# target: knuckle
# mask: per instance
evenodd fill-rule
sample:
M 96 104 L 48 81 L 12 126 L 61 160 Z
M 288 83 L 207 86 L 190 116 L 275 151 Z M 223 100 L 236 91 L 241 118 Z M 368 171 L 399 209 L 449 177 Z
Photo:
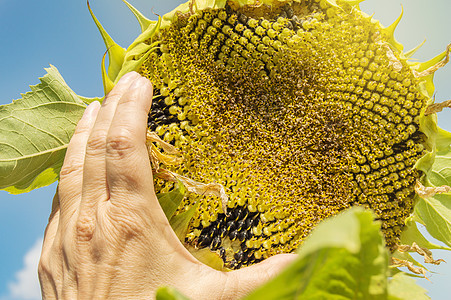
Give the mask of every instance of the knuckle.
M 121 98 L 124 93 L 124 90 L 118 87 L 120 86 L 116 85 L 107 95 L 106 100 L 101 104 L 104 106 L 110 105 L 112 102 L 116 101 Z
M 97 153 L 105 147 L 106 138 L 105 134 L 104 134 L 97 132 L 93 132 L 89 138 L 87 143 L 86 150 L 86 154 L 88 155 Z
M 79 138 L 77 137 L 82 136 L 88 134 L 90 131 L 90 126 L 89 126 L 86 124 L 81 124 L 79 123 L 76 127 L 74 133 L 72 137 L 72 139 L 75 138 Z
M 134 150 L 136 146 L 131 137 L 132 137 L 131 131 L 125 128 L 123 128 L 117 132 L 110 134 L 106 142 L 106 148 L 107 154 L 111 154 L 115 155 L 120 154 L 124 154 Z
M 94 234 L 95 228 L 95 220 L 93 217 L 87 216 L 80 216 L 76 223 L 75 229 L 76 239 L 79 241 L 90 241 L 92 238 Z
M 45 274 L 49 274 L 50 272 L 49 266 L 47 262 L 45 262 L 44 258 L 41 257 L 40 261 L 39 259 L 38 270 L 38 274 L 41 276 Z
M 132 92 L 128 92 L 122 97 L 121 98 L 119 104 L 122 107 L 130 107 L 130 105 L 134 105 L 133 103 L 137 102 L 136 101 L 137 96 L 137 92 L 135 91 L 130 91 Z
M 60 181 L 61 181 L 67 178 L 71 178 L 74 175 L 76 175 L 80 173 L 83 169 L 83 163 L 81 162 L 67 161 L 69 162 L 65 162 L 62 167 L 60 173 Z
M 49 253 L 45 254 L 43 253 L 40 258 L 38 264 L 38 273 L 40 276 L 47 275 L 52 273 L 52 262 L 55 262 L 56 255 L 52 254 L 54 253 Z

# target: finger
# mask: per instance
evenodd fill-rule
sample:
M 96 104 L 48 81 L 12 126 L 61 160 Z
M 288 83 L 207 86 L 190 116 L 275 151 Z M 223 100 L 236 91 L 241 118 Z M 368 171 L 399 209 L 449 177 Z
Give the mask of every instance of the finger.
M 55 271 L 55 266 L 58 265 L 58 260 L 55 260 L 54 250 L 55 248 L 55 239 L 57 235 L 59 226 L 59 211 L 56 211 L 52 216 L 45 230 L 44 238 L 42 247 L 41 254 L 38 266 L 38 275 L 41 287 L 43 294 L 48 295 L 49 299 L 56 298 L 56 293 L 55 288 L 57 284 L 54 277 Z
M 60 212 L 59 205 L 55 205 L 55 207 L 52 203 L 52 211 L 49 218 L 47 226 L 44 233 L 44 238 L 43 249 L 47 246 L 52 245 L 55 239 L 55 236 L 58 228 L 60 217 Z M 56 192 L 54 196 L 53 203 L 58 203 L 58 192 Z M 43 250 L 42 253 L 44 252 Z
M 51 213 L 49 217 L 49 222 L 50 222 L 56 212 L 59 211 L 60 207 L 60 205 L 58 193 L 59 186 L 58 184 L 57 189 L 53 198 L 52 203 Z
M 128 91 L 124 94 L 120 100 L 109 131 L 107 139 L 106 155 L 107 179 L 112 201 L 123 199 L 125 197 L 113 197 L 114 194 L 130 194 L 130 192 L 137 194 L 148 195 L 153 192 L 153 181 L 151 168 L 146 145 L 147 120 L 152 98 L 153 90 L 150 82 L 146 77 L 142 77 L 133 83 Z
M 52 207 L 52 212 L 49 218 L 48 224 L 45 230 L 43 243 L 42 247 L 41 254 L 38 266 L 38 272 L 42 290 L 49 295 L 54 295 L 52 286 L 55 286 L 53 280 L 52 272 L 55 265 L 54 254 L 54 250 L 58 248 L 55 244 L 57 235 L 60 228 L 59 224 L 60 218 L 60 214 L 59 205 L 54 206 L 56 207 Z M 58 203 L 58 193 L 56 193 L 54 197 L 53 203 Z
M 85 151 L 88 138 L 95 122 L 96 117 L 100 107 L 100 103 L 96 101 L 88 106 L 85 111 L 75 130 L 74 134 L 69 143 L 62 168 L 60 174 L 60 178 L 58 188 L 58 197 L 61 213 L 61 218 L 64 222 L 67 217 L 71 217 L 78 206 L 81 195 L 83 176 L 83 167 L 85 156 Z
M 105 154 L 106 137 L 117 106 L 118 101 L 127 90 L 133 81 L 140 77 L 137 72 L 132 72 L 123 76 L 114 88 L 106 97 L 100 109 L 95 123 L 87 142 L 84 167 L 83 175 L 82 206 L 86 205 L 85 200 L 96 201 L 100 199 L 108 199 L 108 195 L 106 179 Z
M 231 298 L 241 298 L 248 294 L 252 291 L 277 275 L 290 264 L 295 261 L 298 257 L 296 254 L 280 254 L 271 257 L 257 264 L 228 273 L 225 275 L 230 276 L 230 280 L 227 281 L 230 286 L 226 287 L 229 291 L 234 291 L 237 293 Z

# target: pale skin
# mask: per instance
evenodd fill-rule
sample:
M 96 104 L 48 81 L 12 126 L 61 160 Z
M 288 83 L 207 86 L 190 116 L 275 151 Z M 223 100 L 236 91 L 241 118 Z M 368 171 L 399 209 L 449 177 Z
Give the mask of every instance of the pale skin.
M 147 118 L 153 94 L 152 84 L 134 71 L 124 76 L 106 97 L 102 105 L 97 102 L 91 104 L 80 121 L 70 142 L 61 172 L 58 190 L 46 230 L 39 268 L 39 278 L 44 299 L 154 299 L 157 288 L 166 285 L 172 286 L 192 299 L 236 299 L 244 296 L 276 274 L 294 259 L 295 255 L 278 255 L 253 266 L 230 272 L 217 271 L 196 260 L 179 241 L 169 224 L 158 202 L 154 189 L 152 172 L 145 143 Z

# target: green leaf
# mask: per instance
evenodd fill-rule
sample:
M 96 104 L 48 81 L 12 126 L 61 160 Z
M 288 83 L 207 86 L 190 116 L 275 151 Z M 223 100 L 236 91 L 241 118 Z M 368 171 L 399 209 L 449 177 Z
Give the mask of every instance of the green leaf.
M 451 148 L 451 133 L 439 127 L 437 127 L 436 146 L 437 150 L 439 154 L 445 154 L 449 152 Z
M 426 295 L 426 290 L 418 285 L 417 285 L 415 280 L 404 273 L 400 272 L 393 276 L 389 282 L 388 287 L 389 300 L 409 300 L 413 299 L 418 300 L 426 300 L 431 298 Z
M 386 299 L 387 295 L 388 253 L 385 247 L 379 223 L 373 221 L 374 217 L 371 213 L 360 208 L 353 208 L 319 224 L 299 250 L 299 258 L 284 271 L 275 278 L 245 298 L 246 300 L 268 299 Z
M 189 246 L 188 245 L 187 249 L 197 260 L 210 267 L 216 270 L 222 271 L 226 271 L 230 270 L 224 267 L 224 262 L 218 253 L 212 251 L 208 248 L 197 249 L 193 247 Z
M 436 155 L 432 170 L 428 175 L 428 179 L 433 186 L 447 185 L 451 184 L 451 152 L 440 155 Z
M 419 230 L 417 226 L 416 222 L 412 221 L 413 220 L 408 220 L 406 223 L 406 230 L 403 231 L 401 237 L 401 244 L 407 245 L 411 245 L 415 242 L 419 247 L 430 249 L 434 249 L 451 250 L 451 248 L 435 244 L 426 239 L 422 233 Z
M 451 247 L 451 194 L 437 194 L 435 196 L 419 200 L 415 207 L 415 214 L 413 219 L 418 221 L 424 225 L 431 236 Z M 451 153 L 449 145 L 450 140 L 447 132 L 440 130 L 437 139 L 441 141 L 439 151 L 435 157 L 435 160 L 431 171 L 427 173 L 426 186 L 437 187 L 444 185 L 451 186 Z
M 158 289 L 156 293 L 156 300 L 189 300 L 189 298 L 188 298 L 179 292 L 174 288 L 172 287 L 162 287 Z
M 172 217 L 169 221 L 172 228 L 177 236 L 181 242 L 184 242 L 189 224 L 195 213 L 199 205 L 198 203 L 195 205 L 191 206 L 188 210 L 177 215 Z
M 45 76 L 40 79 L 41 83 L 35 86 L 31 86 L 31 92 L 23 94 L 23 98 L 15 101 L 11 104 L 0 106 L 0 188 L 14 194 L 22 193 L 51 184 L 58 179 L 60 170 L 63 162 L 67 146 L 78 122 L 83 114 L 86 106 L 83 102 L 67 85 L 55 67 L 50 65 Z
M 100 102 L 101 103 L 103 102 L 104 98 L 105 97 L 95 97 L 89 98 L 91 97 L 85 97 L 78 95 L 79 99 L 83 101 L 86 105 L 88 105 L 93 102 L 96 101 Z
M 442 195 L 436 195 L 433 197 L 422 199 L 416 204 L 415 208 L 415 212 L 425 226 L 428 232 L 436 239 L 444 243 L 451 248 L 451 199 L 450 195 Z
M 186 189 L 184 185 L 179 181 L 176 186 L 171 192 L 165 193 L 159 193 L 157 196 L 159 202 L 168 220 L 171 220 L 172 217 L 176 211 L 184 197 L 186 193 Z

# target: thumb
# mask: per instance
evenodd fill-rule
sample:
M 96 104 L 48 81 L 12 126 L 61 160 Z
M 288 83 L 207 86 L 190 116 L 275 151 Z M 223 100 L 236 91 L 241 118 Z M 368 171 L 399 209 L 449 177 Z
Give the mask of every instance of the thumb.
M 257 264 L 228 273 L 232 277 L 228 280 L 229 290 L 236 291 L 236 298 L 240 298 L 246 295 L 278 274 L 298 257 L 296 254 L 280 254 L 271 257 Z

